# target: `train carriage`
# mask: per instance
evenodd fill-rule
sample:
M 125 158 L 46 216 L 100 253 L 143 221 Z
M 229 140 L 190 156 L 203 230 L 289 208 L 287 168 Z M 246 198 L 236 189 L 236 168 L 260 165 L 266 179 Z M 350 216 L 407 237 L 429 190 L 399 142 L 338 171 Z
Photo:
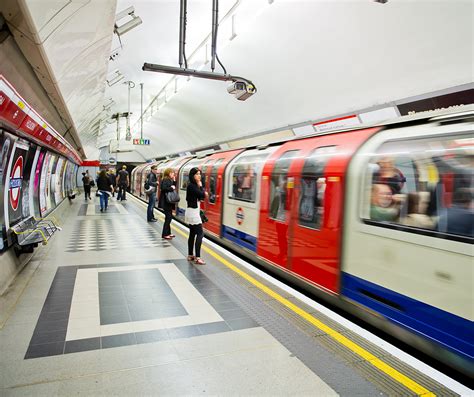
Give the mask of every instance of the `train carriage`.
M 418 116 L 368 128 L 336 132 L 254 148 L 214 153 L 203 158 L 183 159 L 178 178 L 181 197 L 185 198 L 189 171 L 193 166 L 201 169 L 207 196 L 201 206 L 207 210 L 211 222 L 204 224 L 205 233 L 292 281 L 468 375 L 473 375 L 474 317 L 473 286 L 474 199 L 474 110 L 459 114 L 451 113 L 433 118 Z M 183 220 L 186 201 L 182 199 L 177 209 L 177 218 Z M 222 208 L 214 204 L 222 197 Z
M 260 197 L 263 165 L 268 157 L 276 150 L 275 146 L 257 149 L 248 149 L 244 151 L 231 162 L 228 166 L 225 174 L 224 193 L 224 209 L 222 225 L 222 237 L 227 240 L 253 253 L 257 252 L 258 231 L 260 212 Z
M 223 194 L 222 196 L 224 175 L 225 170 L 230 161 L 237 155 L 242 152 L 242 148 L 238 150 L 235 150 L 215 153 L 208 156 L 205 162 L 202 166 L 202 177 L 203 185 L 207 193 L 208 193 L 203 202 L 203 209 L 205 210 L 208 221 L 204 226 L 205 230 L 215 236 L 220 236 L 221 233 L 223 202 Z
M 345 216 L 344 248 L 342 276 L 342 294 L 352 301 L 400 326 L 409 331 L 425 337 L 423 342 L 434 341 L 462 361 L 466 369 L 472 366 L 474 335 L 472 324 L 474 317 L 473 284 L 473 243 L 474 216 L 472 204 L 473 192 L 474 139 L 472 123 L 455 123 L 448 119 L 445 124 L 437 122 L 404 128 L 386 129 L 370 139 L 354 157 L 349 170 Z M 389 219 L 373 211 L 375 188 L 380 183 L 374 175 L 379 163 L 388 159 L 405 176 L 394 196 L 398 196 L 399 214 Z M 467 203 L 457 203 L 450 193 L 453 177 L 455 181 L 454 192 L 464 191 L 470 195 Z M 454 226 L 444 221 L 454 208 L 465 220 L 457 219 Z M 463 230 L 459 227 L 464 223 L 468 226 Z

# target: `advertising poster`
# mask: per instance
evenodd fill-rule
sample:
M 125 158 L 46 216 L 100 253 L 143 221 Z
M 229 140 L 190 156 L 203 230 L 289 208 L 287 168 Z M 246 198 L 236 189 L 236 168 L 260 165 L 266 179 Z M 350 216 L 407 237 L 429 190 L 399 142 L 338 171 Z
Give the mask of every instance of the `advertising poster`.
M 33 185 L 29 185 L 32 186 L 33 208 L 33 213 L 35 217 L 41 217 L 40 206 L 40 187 L 41 171 L 45 154 L 45 151 L 38 148 L 37 151 L 37 160 L 34 166 L 35 172 Z
M 55 208 L 54 197 L 54 185 L 53 181 L 54 177 L 54 171 L 57 161 L 57 156 L 51 153 L 50 157 L 46 179 L 45 194 L 46 192 L 46 213 L 50 212 L 51 210 Z
M 0 132 L 0 196 L 0 221 L 1 231 L 0 246 L 0 250 L 3 250 L 6 244 L 6 233 L 4 203 L 4 199 L 6 196 L 6 190 L 5 186 L 6 180 L 6 170 L 10 156 L 13 145 L 13 141 L 7 133 Z
M 48 207 L 47 203 L 49 199 L 49 184 L 48 186 L 47 181 L 49 182 L 48 174 L 49 172 L 49 166 L 51 158 L 51 153 L 47 152 L 46 151 L 43 162 L 43 167 L 41 168 L 40 187 L 39 193 L 40 203 L 40 211 L 42 217 L 47 213 Z
M 65 159 L 63 159 L 63 160 L 60 177 L 61 181 L 61 196 L 63 200 L 67 195 L 66 186 L 65 187 L 66 177 L 66 170 L 68 165 L 68 161 Z
M 55 206 L 59 205 L 59 204 L 62 200 L 62 188 L 63 162 L 63 158 L 59 157 L 57 161 L 53 179 L 54 183 L 54 196 Z
M 21 141 L 19 139 L 14 145 L 8 168 L 7 175 L 8 177 L 6 186 L 8 190 L 8 193 L 5 198 L 6 200 L 5 207 L 8 208 L 8 220 L 5 222 L 7 227 L 13 226 L 22 219 L 23 201 L 23 181 L 25 174 L 25 167 L 26 165 L 29 146 Z
M 34 214 L 31 212 L 33 197 L 31 194 L 32 189 L 30 189 L 30 185 L 33 185 L 33 178 L 32 173 L 33 167 L 36 157 L 36 151 L 37 145 L 31 144 L 29 148 L 24 166 L 23 174 L 22 187 L 22 219 L 25 219 Z

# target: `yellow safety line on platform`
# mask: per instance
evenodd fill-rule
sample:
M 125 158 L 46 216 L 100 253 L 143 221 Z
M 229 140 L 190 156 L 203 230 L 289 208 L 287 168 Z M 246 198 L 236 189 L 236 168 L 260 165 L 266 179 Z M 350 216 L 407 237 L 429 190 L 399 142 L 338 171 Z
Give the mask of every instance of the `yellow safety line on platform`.
M 420 396 L 433 397 L 436 395 L 383 361 L 372 354 L 368 351 L 314 317 L 296 305 L 260 282 L 225 259 L 207 246 L 203 244 L 203 249 L 217 260 L 258 288 L 284 305 L 313 325 L 326 333 L 341 344 L 363 358 L 369 363 L 377 368 L 404 386 Z M 173 225 L 172 227 L 185 238 L 189 235 Z

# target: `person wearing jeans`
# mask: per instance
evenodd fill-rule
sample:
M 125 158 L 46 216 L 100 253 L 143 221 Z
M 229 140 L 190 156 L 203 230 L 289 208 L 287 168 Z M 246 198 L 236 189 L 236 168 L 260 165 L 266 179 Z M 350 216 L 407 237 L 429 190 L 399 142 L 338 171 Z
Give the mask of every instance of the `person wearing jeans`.
M 157 175 L 158 171 L 156 165 L 151 166 L 151 171 L 148 177 L 148 183 L 150 187 L 150 191 L 147 193 L 148 197 L 147 218 L 147 222 L 154 222 L 158 221 L 154 217 L 154 208 L 156 200 L 157 186 Z
M 102 212 L 107 210 L 108 204 L 108 200 L 109 194 L 111 194 L 113 188 L 110 182 L 110 180 L 105 170 L 104 169 L 100 171 L 99 176 L 97 179 L 97 185 L 98 191 L 100 195 L 100 211 Z

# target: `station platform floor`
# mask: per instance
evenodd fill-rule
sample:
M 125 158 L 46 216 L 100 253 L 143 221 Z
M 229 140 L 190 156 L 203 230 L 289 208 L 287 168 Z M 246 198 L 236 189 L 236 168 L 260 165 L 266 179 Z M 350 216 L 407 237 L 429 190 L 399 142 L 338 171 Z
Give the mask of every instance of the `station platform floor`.
M 325 312 L 322 308 L 249 266 L 208 241 L 203 242 L 205 265 L 199 266 L 186 261 L 187 228 L 173 222 L 174 240 L 161 240 L 161 222 L 146 223 L 146 204 L 129 195 L 127 201 L 119 203 L 112 199 L 107 212 L 100 213 L 97 198 L 85 203 L 82 194 L 70 204 L 60 232 L 55 234 L 48 245 L 40 250 L 17 280 L 22 290 L 0 330 L 0 396 L 31 395 L 37 396 L 72 395 L 104 396 L 111 395 L 139 396 L 144 395 L 223 395 L 308 396 L 455 395 L 464 394 L 462 388 L 452 387 L 447 378 L 431 376 L 429 368 L 412 366 L 404 357 L 388 349 L 386 343 L 367 339 L 352 327 Z

